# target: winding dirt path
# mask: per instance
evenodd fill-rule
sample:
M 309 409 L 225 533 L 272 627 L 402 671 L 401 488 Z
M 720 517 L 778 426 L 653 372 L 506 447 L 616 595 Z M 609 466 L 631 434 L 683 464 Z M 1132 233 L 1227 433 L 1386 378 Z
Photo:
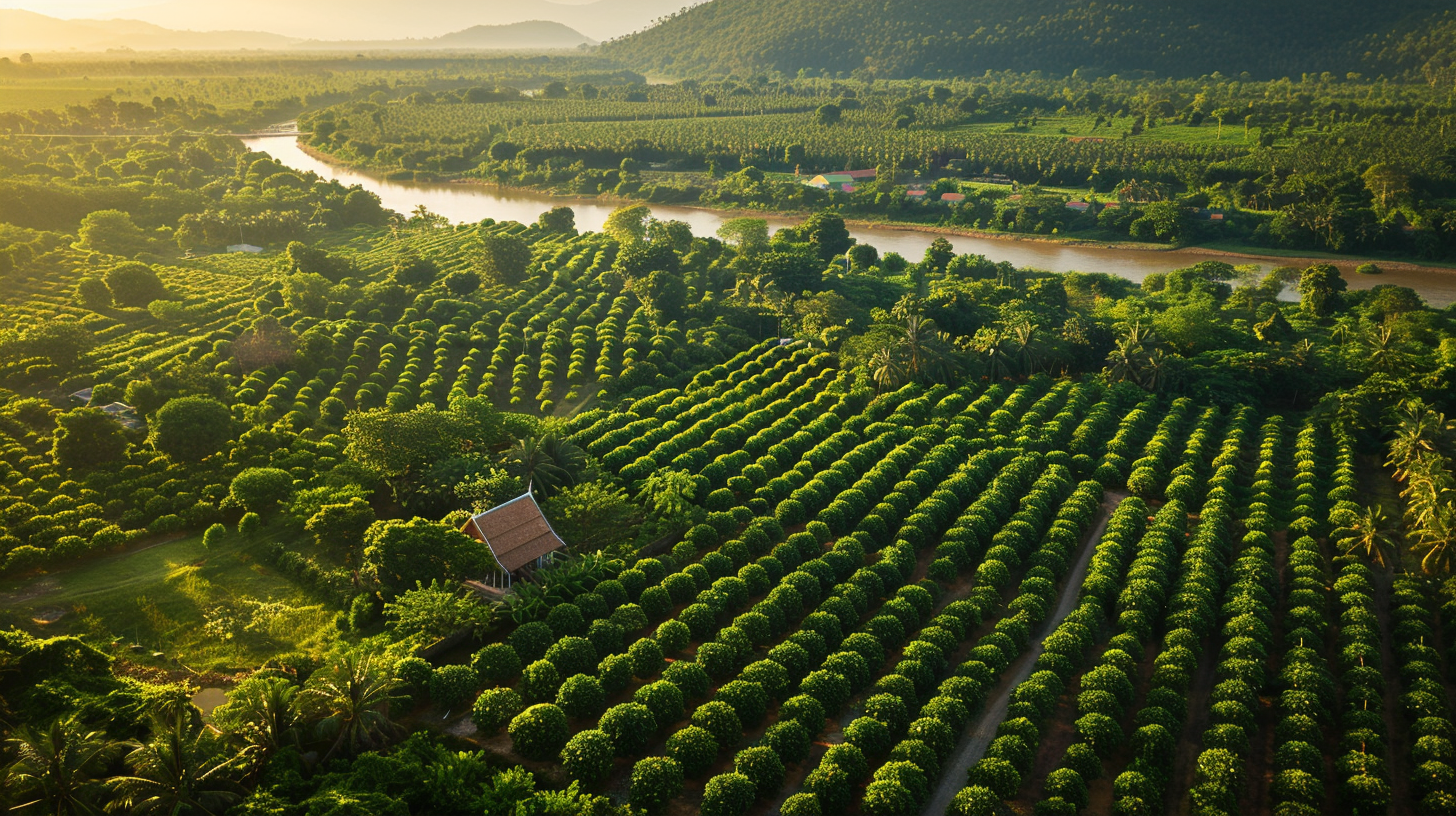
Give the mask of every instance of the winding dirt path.
M 1126 494 L 1109 492 L 1104 497 L 1097 524 L 1083 541 L 1078 559 L 1066 579 L 1057 605 L 1027 650 L 1008 666 L 997 685 L 990 692 L 981 713 L 962 736 L 956 749 L 944 765 L 936 788 L 921 812 L 922 816 L 943 816 L 956 795 L 964 786 L 969 769 L 981 758 L 995 737 L 997 729 L 1006 716 L 1011 695 L 1015 688 L 1032 674 L 1037 660 L 1043 651 L 1042 642 L 1076 606 L 1091 557 L 1102 537 L 1112 512 Z

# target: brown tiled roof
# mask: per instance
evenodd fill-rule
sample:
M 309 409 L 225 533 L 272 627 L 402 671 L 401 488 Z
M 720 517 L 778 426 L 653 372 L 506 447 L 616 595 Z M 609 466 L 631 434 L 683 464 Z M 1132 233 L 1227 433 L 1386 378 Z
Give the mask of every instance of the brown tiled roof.
M 463 525 L 462 531 L 485 542 L 490 548 L 496 559 L 505 570 L 513 572 L 552 551 L 565 548 L 564 542 L 557 536 L 532 496 L 528 493 L 472 518 Z

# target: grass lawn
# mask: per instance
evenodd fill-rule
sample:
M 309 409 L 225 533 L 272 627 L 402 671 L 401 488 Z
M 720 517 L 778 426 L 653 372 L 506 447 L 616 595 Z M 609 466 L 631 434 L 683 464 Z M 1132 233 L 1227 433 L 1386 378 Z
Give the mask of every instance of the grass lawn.
M 187 537 L 104 558 L 47 575 L 0 583 L 0 625 L 14 625 L 38 635 L 82 634 L 99 647 L 125 652 L 136 662 L 173 667 L 174 660 L 195 671 L 226 671 L 255 667 L 278 653 L 324 646 L 337 635 L 332 622 L 335 611 L 314 600 L 297 585 L 260 561 L 260 546 L 234 542 L 209 552 L 198 537 Z

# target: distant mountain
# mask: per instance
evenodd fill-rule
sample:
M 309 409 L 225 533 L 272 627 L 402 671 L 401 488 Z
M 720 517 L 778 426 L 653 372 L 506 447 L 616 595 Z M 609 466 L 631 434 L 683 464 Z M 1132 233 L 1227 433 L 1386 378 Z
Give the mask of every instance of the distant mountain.
M 210 30 L 237 28 L 244 19 L 247 24 L 288 36 L 329 41 L 424 38 L 481 25 L 499 25 L 529 21 L 558 22 L 597 40 L 625 35 L 652 25 L 655 20 L 678 11 L 696 0 L 593 0 L 586 2 L 539 0 L 256 0 L 224 2 L 213 0 L 167 0 L 153 5 L 142 5 L 115 15 L 175 28 Z
M 1041 70 L 1064 74 L 1079 68 L 1100 72 L 1151 71 L 1161 75 L 1196 76 L 1218 71 L 1234 77 L 1245 71 L 1264 77 L 1363 70 L 1368 45 L 1400 27 L 1408 30 L 1453 5 L 1447 0 L 1111 0 L 796 0 L 711 0 L 644 32 L 604 45 L 602 53 L 638 69 L 680 76 L 735 73 L 742 75 L 775 69 L 792 75 L 800 70 L 891 77 L 973 76 L 989 70 Z
M 567 26 L 556 22 L 530 21 L 495 26 L 481 25 L 437 37 L 414 39 L 324 41 L 296 38 L 271 33 L 247 31 L 178 31 L 135 20 L 61 20 L 27 11 L 0 9 L 0 50 L 37 52 L 74 50 L 87 51 L 127 48 L 135 50 L 226 50 L 249 49 L 284 50 L 515 50 L 541 51 L 573 48 L 595 42 Z
M 134 20 L 62 20 L 24 10 L 0 9 L 0 51 L 63 51 L 67 50 L 96 51 L 117 48 L 129 48 L 137 50 L 163 50 L 178 49 L 199 50 L 270 49 L 287 47 L 298 40 L 274 34 L 252 31 L 175 31 L 150 23 Z

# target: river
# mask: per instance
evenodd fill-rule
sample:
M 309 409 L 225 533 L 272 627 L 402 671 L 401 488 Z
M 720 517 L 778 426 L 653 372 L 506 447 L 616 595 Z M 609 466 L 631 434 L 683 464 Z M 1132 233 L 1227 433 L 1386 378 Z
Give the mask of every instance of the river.
M 1008 261 L 1018 267 L 1058 272 L 1073 271 L 1107 273 L 1139 282 L 1149 274 L 1181 268 L 1216 257 L 1234 264 L 1257 264 L 1267 269 L 1282 265 L 1305 266 L 1318 262 L 1337 263 L 1351 289 L 1367 289 L 1382 283 L 1413 288 L 1433 306 L 1444 307 L 1456 301 L 1456 269 L 1383 264 L 1388 271 L 1378 277 L 1355 274 L 1357 260 L 1301 259 L 1218 254 L 1195 250 L 1161 250 L 1062 244 L 1058 242 L 976 237 L 946 233 L 958 253 L 980 254 L 995 262 Z M 543 194 L 481 184 L 396 182 L 326 162 L 305 152 L 292 134 L 249 136 L 242 140 L 252 150 L 265 152 L 289 167 L 334 179 L 347 186 L 357 184 L 379 196 L 385 207 L 406 214 L 420 205 L 457 223 L 474 222 L 489 218 L 530 223 L 551 206 L 568 205 L 574 210 L 578 229 L 598 230 L 618 204 L 556 198 Z M 881 253 L 896 252 L 913 261 L 919 260 L 937 233 L 895 227 L 853 226 L 849 232 L 858 240 L 875 246 Z M 697 235 L 712 235 L 731 214 L 711 210 L 667 205 L 650 205 L 655 217 L 687 222 Z M 768 218 L 771 228 L 790 226 L 800 219 Z

